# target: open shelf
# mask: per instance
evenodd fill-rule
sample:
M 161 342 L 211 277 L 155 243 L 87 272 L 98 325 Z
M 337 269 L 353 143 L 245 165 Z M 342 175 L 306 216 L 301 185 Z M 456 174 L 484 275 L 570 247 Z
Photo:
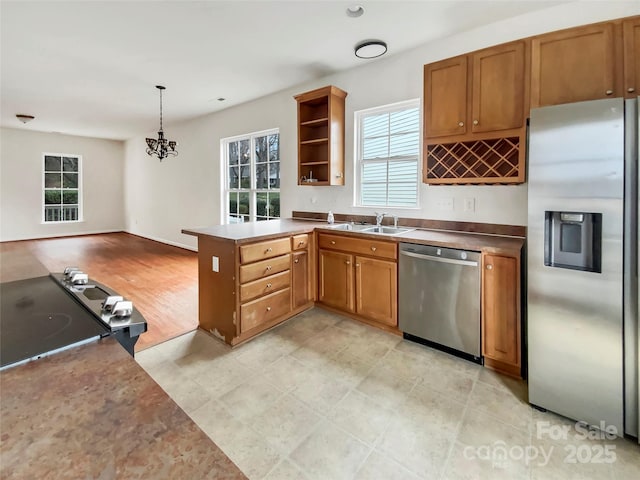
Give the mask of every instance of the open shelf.
M 346 93 L 333 85 L 294 96 L 298 104 L 298 184 L 315 186 L 328 185 L 344 185 L 344 110 Z

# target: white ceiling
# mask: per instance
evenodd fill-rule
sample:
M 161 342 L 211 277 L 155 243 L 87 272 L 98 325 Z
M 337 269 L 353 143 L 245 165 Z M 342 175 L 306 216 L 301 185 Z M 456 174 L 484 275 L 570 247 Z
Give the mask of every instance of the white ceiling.
M 388 55 L 393 55 L 421 44 L 478 26 L 560 3 L 543 1 L 326 1 L 322 0 L 258 1 L 74 1 L 2 1 L 0 5 L 0 106 L 2 126 L 103 138 L 124 139 L 155 130 L 158 124 L 159 99 L 155 84 L 166 85 L 163 101 L 166 124 L 206 114 L 373 60 L 363 60 L 354 57 L 353 46 L 365 39 L 382 39 L 388 43 Z M 359 19 L 346 16 L 347 6 L 361 4 L 366 11 Z M 25 126 L 15 118 L 18 113 L 34 115 L 36 119 Z

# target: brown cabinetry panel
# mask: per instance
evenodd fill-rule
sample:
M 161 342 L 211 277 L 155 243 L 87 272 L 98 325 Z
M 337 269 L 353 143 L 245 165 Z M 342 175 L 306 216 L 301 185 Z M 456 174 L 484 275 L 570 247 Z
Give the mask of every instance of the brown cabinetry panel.
M 425 138 L 465 134 L 466 130 L 467 110 L 467 56 L 460 56 L 429 64 L 424 66 L 424 120 Z
M 489 254 L 483 254 L 482 293 L 483 345 L 483 356 L 498 363 L 493 367 L 513 375 L 519 375 L 521 363 L 520 338 L 520 282 L 519 261 L 518 257 L 513 257 Z
M 307 234 L 302 234 L 300 235 L 296 235 L 291 237 L 292 250 L 302 250 L 306 249 L 309 245 L 309 235 Z
M 472 55 L 473 75 L 472 105 L 471 116 L 471 132 L 487 132 L 521 128 L 524 124 L 525 98 L 524 94 L 525 86 L 525 42 L 515 42 L 480 51 Z
M 241 305 L 240 309 L 241 327 L 241 334 L 263 323 L 266 323 L 283 315 L 290 311 L 290 289 L 287 288 L 280 291 L 260 298 L 251 302 Z
M 305 305 L 310 302 L 311 298 L 310 293 L 310 285 L 309 278 L 310 274 L 309 255 L 307 251 L 299 251 L 292 254 L 292 266 L 291 270 L 292 284 L 292 305 L 294 309 Z
M 360 315 L 391 326 L 397 326 L 397 264 L 393 262 L 357 256 L 355 258 L 356 312 Z
M 318 234 L 318 244 L 320 249 L 342 250 L 357 254 L 360 254 L 383 258 L 393 259 L 397 259 L 397 246 L 395 242 L 390 242 L 371 240 L 346 236 L 326 234 Z
M 275 292 L 290 285 L 290 271 L 285 271 L 280 273 L 263 278 L 258 280 L 243 284 L 240 287 L 240 301 L 245 302 L 254 298 Z
M 614 23 L 604 23 L 560 31 L 535 37 L 532 41 L 531 108 L 538 107 L 620 96 L 617 86 L 614 28 Z
M 319 250 L 319 301 L 333 307 L 349 312 L 354 312 L 353 287 L 353 256 L 349 254 L 325 250 Z
M 240 247 L 240 252 L 241 262 L 243 264 L 257 261 L 278 256 L 290 252 L 291 248 L 291 244 L 289 238 L 285 238 L 261 242 L 243 246 Z
M 624 90 L 627 97 L 637 97 L 640 93 L 640 17 L 634 17 L 623 22 L 624 61 Z
M 244 283 L 281 272 L 290 269 L 290 254 L 282 255 L 282 256 L 257 262 L 252 264 L 240 266 L 240 282 Z

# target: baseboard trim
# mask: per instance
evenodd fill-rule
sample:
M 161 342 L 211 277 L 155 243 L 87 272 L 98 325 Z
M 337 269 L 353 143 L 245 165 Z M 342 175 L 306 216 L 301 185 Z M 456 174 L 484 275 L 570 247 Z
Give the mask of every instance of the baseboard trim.
M 114 229 L 112 230 L 104 230 L 85 232 L 63 233 L 52 234 L 48 235 L 44 235 L 33 237 L 28 237 L 9 239 L 4 239 L 0 240 L 0 243 L 20 241 L 24 241 L 44 239 L 50 239 L 70 237 L 81 236 L 96 235 L 112 233 L 119 233 L 125 231 L 121 229 Z

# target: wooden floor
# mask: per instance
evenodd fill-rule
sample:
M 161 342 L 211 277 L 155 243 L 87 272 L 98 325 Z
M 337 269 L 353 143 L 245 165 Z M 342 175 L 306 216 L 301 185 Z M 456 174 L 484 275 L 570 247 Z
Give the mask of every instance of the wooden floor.
M 23 269 L 36 272 L 34 259 L 40 262 L 50 272 L 61 272 L 65 266 L 77 266 L 95 280 L 106 285 L 133 302 L 148 322 L 148 331 L 141 336 L 136 346 L 136 352 L 196 329 L 198 325 L 197 253 L 124 233 L 106 234 L 0 243 L 0 268 L 6 276 L 7 270 Z

